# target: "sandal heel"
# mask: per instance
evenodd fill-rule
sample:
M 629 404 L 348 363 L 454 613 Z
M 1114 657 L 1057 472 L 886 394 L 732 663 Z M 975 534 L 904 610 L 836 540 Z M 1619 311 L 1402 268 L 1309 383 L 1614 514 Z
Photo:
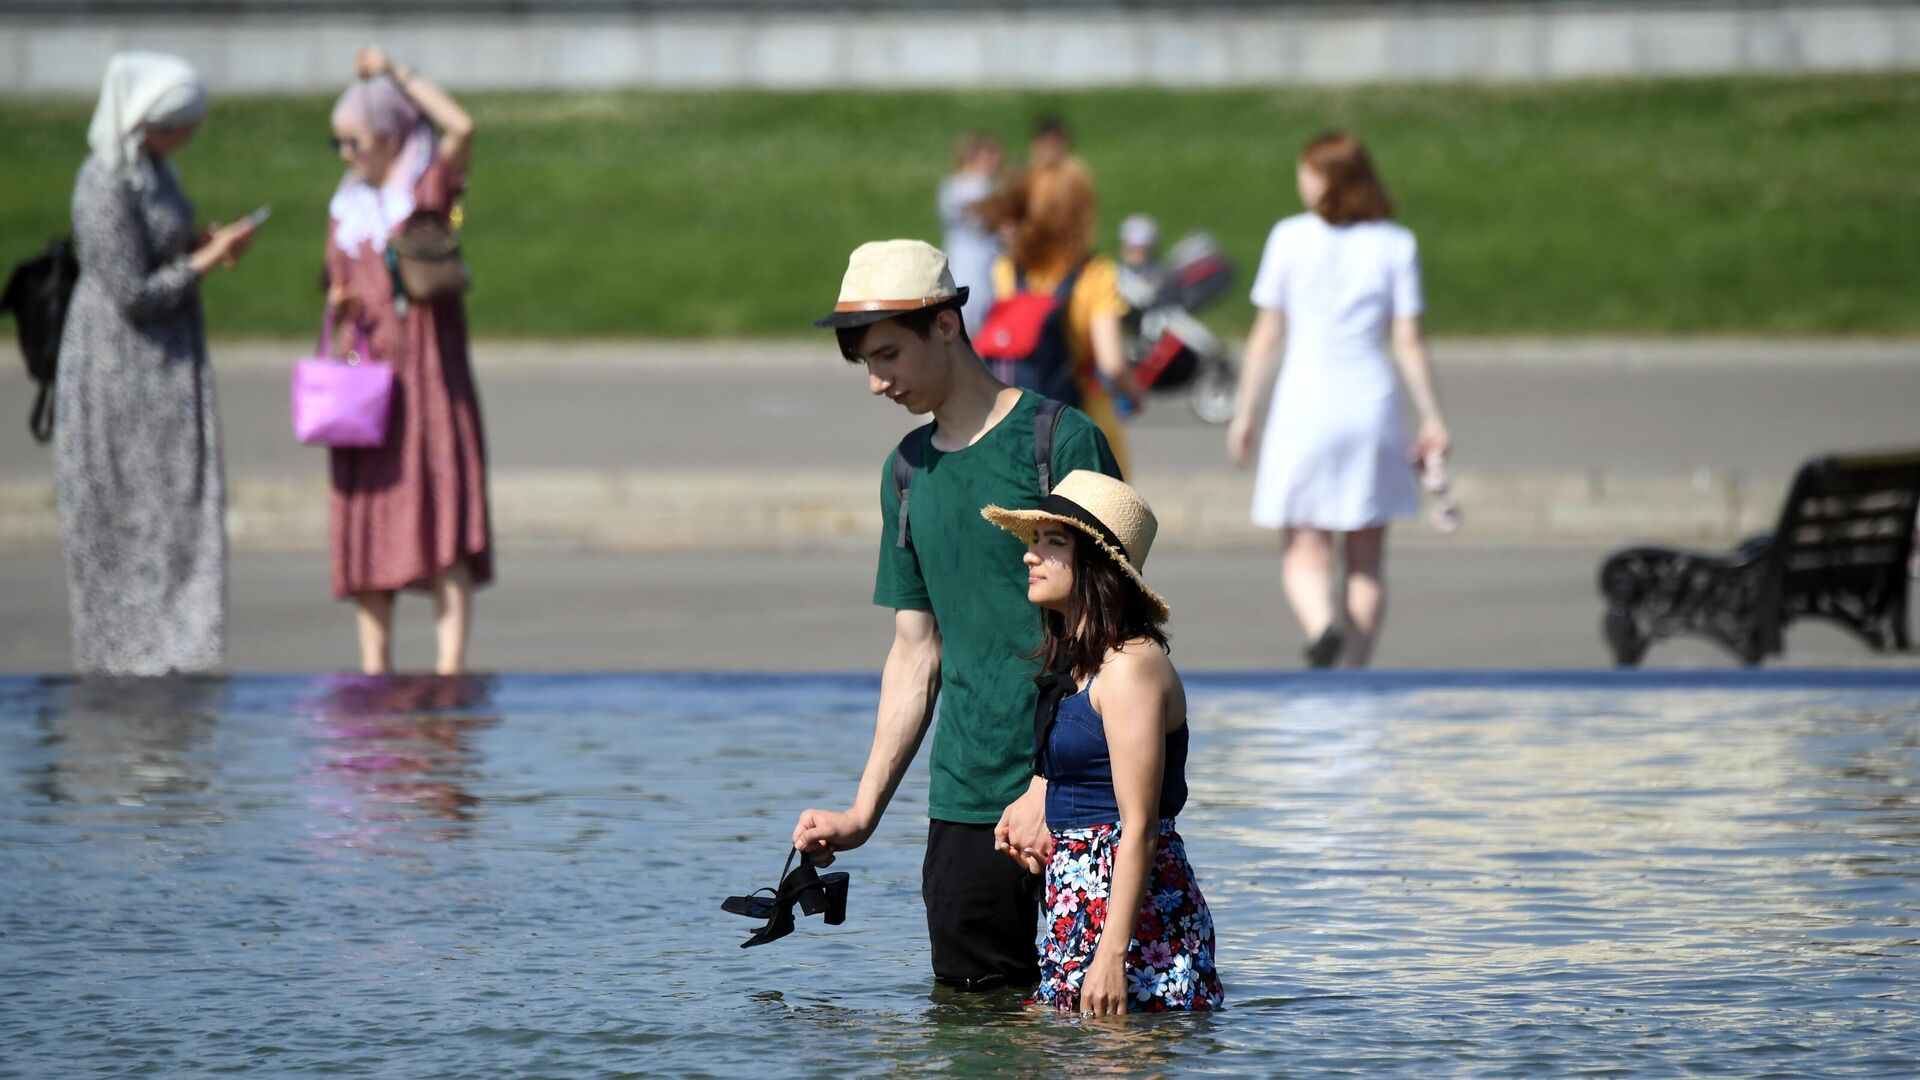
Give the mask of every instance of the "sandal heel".
M 849 889 L 849 875 L 842 872 L 826 875 L 820 880 L 824 888 L 825 912 L 823 921 L 828 925 L 839 925 L 845 922 L 846 908 Z

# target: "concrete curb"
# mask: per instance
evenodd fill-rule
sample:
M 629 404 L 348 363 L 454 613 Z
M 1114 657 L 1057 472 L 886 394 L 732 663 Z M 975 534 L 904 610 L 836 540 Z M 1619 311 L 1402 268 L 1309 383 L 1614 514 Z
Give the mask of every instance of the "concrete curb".
M 659 551 L 707 548 L 757 550 L 871 545 L 880 535 L 874 480 L 868 473 L 693 473 L 682 471 L 513 471 L 495 473 L 490 484 L 496 536 L 501 545 L 544 545 L 608 551 Z M 1710 471 L 1691 476 L 1618 476 L 1595 474 L 1469 474 L 1456 477 L 1455 491 L 1468 522 L 1456 543 L 1653 542 L 1713 546 L 1771 528 L 1785 489 L 1785 478 L 1753 478 Z M 1252 478 L 1245 474 L 1158 475 L 1140 484 L 1160 520 L 1160 545 L 1191 550 L 1266 549 L 1274 544 L 1273 534 L 1247 521 Z M 229 481 L 228 532 L 235 550 L 314 551 L 328 544 L 328 491 L 326 481 L 239 478 Z M 50 483 L 0 483 L 0 550 L 39 550 L 59 546 L 60 529 Z M 1405 535 L 1437 535 L 1422 521 L 1404 525 Z

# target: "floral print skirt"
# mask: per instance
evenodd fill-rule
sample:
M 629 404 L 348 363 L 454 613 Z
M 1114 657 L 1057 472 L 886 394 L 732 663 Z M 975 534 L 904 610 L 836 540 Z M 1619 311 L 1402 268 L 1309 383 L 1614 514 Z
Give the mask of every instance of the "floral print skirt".
M 1211 915 L 1171 818 L 1159 822 L 1159 842 L 1127 953 L 1126 968 L 1130 1012 L 1218 1009 L 1224 1003 L 1224 991 L 1215 966 L 1215 935 Z M 1120 826 L 1116 823 L 1078 829 L 1054 830 L 1055 850 L 1047 872 L 1044 917 L 1037 941 L 1041 971 L 1040 982 L 1030 1002 L 1068 1010 L 1078 1009 L 1081 984 L 1095 953 L 1105 922 Z

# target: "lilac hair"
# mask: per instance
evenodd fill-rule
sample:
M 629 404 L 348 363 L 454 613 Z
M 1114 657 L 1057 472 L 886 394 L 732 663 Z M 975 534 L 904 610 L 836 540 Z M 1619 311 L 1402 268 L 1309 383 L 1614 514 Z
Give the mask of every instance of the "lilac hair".
M 379 136 L 403 137 L 411 134 L 423 119 L 420 110 L 390 78 L 360 79 L 349 86 L 334 105 L 331 118 L 334 124 L 350 124 Z

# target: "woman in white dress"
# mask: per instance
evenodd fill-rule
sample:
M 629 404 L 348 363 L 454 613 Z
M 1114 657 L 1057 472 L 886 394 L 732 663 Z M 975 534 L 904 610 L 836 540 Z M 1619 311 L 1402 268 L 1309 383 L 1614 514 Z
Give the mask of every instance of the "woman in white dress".
M 1308 142 L 1297 166 L 1298 193 L 1309 212 L 1282 219 L 1270 233 L 1251 294 L 1259 313 L 1248 341 L 1236 412 L 1227 432 L 1228 454 L 1243 469 L 1259 457 L 1252 520 L 1259 525 L 1283 530 L 1283 586 L 1309 641 L 1305 654 L 1310 666 L 1366 666 L 1385 610 L 1385 529 L 1390 520 L 1418 513 L 1415 463 L 1450 450 L 1421 322 L 1422 296 L 1414 234 L 1391 220 L 1393 207 L 1361 141 L 1347 133 L 1331 131 Z M 1344 579 L 1333 582 L 1335 533 L 1344 541 Z M 1407 437 L 1406 398 L 1418 414 L 1418 435 Z

